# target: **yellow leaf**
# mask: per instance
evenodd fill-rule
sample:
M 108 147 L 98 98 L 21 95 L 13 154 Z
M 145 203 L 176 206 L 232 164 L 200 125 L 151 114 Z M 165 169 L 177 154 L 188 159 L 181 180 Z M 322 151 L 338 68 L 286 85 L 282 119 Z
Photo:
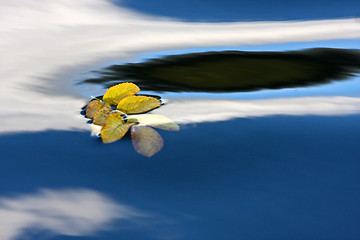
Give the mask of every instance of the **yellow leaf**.
M 131 126 L 132 126 L 136 123 L 126 123 L 123 119 L 123 113 L 116 111 L 114 111 L 109 114 L 104 123 L 104 124 L 101 129 L 101 136 L 103 143 L 111 143 L 116 141 L 120 139 L 124 136 Z
M 106 109 L 105 108 L 98 110 L 95 114 L 93 119 L 93 124 L 101 126 L 103 125 L 106 119 L 110 113 L 111 109 Z
M 92 119 L 93 119 L 97 111 L 98 111 L 102 109 L 106 109 L 110 111 L 111 110 L 111 106 L 108 104 L 102 101 L 98 100 L 91 100 L 86 107 L 86 117 Z
M 143 115 L 138 115 L 134 116 L 138 121 L 140 125 L 145 125 L 161 129 L 171 131 L 179 131 L 180 129 L 179 125 L 177 124 L 169 118 L 162 115 L 154 114 L 141 114 Z
M 111 105 L 117 105 L 122 99 L 135 94 L 140 91 L 140 88 L 136 85 L 132 83 L 123 83 L 119 84 L 109 88 L 105 93 L 102 100 Z
M 144 113 L 154 109 L 160 106 L 162 102 L 158 99 L 152 97 L 142 96 L 130 96 L 125 98 L 120 101 L 117 107 L 117 109 L 124 112 L 128 114 L 133 114 Z
M 151 157 L 162 149 L 164 144 L 163 140 L 156 130 L 152 129 L 151 127 L 143 126 L 133 126 L 131 130 L 132 141 L 133 143 L 134 148 L 138 153 L 147 157 Z

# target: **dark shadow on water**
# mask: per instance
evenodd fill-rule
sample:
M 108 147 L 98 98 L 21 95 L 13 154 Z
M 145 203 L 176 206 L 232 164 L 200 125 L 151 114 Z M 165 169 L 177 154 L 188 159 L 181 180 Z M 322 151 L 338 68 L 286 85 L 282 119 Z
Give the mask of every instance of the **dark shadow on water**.
M 83 83 L 103 84 L 107 87 L 126 81 L 135 82 L 142 90 L 179 92 L 183 91 L 194 92 L 223 92 L 254 91 L 262 89 L 276 89 L 293 87 L 308 86 L 327 83 L 336 80 L 344 80 L 358 72 L 360 68 L 360 51 L 348 49 L 317 48 L 304 50 L 283 52 L 254 52 L 232 51 L 195 53 L 169 56 L 159 59 L 151 59 L 142 63 L 130 63 L 123 65 L 113 65 L 100 72 L 98 78 L 86 79 Z

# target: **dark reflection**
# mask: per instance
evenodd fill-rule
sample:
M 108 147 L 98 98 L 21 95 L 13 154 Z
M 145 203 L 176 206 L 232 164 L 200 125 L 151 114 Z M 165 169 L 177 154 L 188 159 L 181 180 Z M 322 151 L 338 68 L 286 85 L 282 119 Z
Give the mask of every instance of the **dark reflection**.
M 237 51 L 209 52 L 167 56 L 160 59 L 151 59 L 142 63 L 130 63 L 123 65 L 114 65 L 107 68 L 102 72 L 100 77 L 85 80 L 86 83 L 104 84 L 108 87 L 123 81 L 133 81 L 144 90 L 167 91 L 179 92 L 184 91 L 224 92 L 245 91 L 252 91 L 262 89 L 275 89 L 292 87 L 307 86 L 324 83 L 334 80 L 343 80 L 360 70 L 360 51 L 348 49 L 316 48 L 306 50 L 282 52 L 249 52 Z

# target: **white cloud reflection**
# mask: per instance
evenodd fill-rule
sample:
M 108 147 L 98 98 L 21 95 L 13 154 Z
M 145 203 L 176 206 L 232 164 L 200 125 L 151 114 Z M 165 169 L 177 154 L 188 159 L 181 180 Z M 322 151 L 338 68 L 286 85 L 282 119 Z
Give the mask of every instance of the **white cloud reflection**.
M 290 115 L 294 116 L 313 115 L 323 116 L 340 115 L 360 114 L 360 98 L 342 97 L 310 97 L 288 98 L 253 100 L 232 100 L 210 99 L 191 99 L 174 101 L 170 101 L 163 107 L 155 110 L 154 113 L 164 115 L 179 123 L 185 124 L 192 123 L 210 122 L 230 120 L 235 118 L 272 116 L 277 115 Z
M 26 0 L 2 0 L 0 11 L 0 73 L 1 79 L 0 132 L 36 131 L 50 129 L 86 129 L 85 120 L 79 116 L 78 110 L 84 103 L 84 97 L 76 93 L 76 89 L 70 83 L 81 73 L 99 67 L 103 62 L 112 60 L 126 61 L 137 53 L 178 48 L 251 44 L 260 44 L 360 38 L 360 24 L 354 19 L 310 21 L 260 22 L 242 23 L 196 23 L 182 22 L 171 19 L 150 17 L 116 6 L 106 0 L 59 0 L 55 1 L 41 0 L 34 1 Z
M 138 211 L 128 206 L 117 203 L 98 192 L 85 189 L 70 189 L 66 190 L 43 190 L 35 194 L 23 195 L 10 198 L 11 197 L 0 198 L 0 240 L 14 240 L 24 234 L 26 230 L 46 232 L 57 235 L 80 236 L 85 236 L 92 235 L 102 230 L 107 230 L 113 221 L 118 219 L 125 220 L 132 220 L 136 218 L 145 216 Z

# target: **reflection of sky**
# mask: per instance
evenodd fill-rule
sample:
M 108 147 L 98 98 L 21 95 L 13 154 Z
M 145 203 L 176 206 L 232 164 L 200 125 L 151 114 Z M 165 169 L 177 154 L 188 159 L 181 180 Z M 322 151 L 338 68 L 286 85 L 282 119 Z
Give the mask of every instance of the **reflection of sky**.
M 86 0 L 72 1 L 68 0 L 31 2 L 23 0 L 17 1 L 6 0 L 2 2 L 1 15 L 1 31 L 0 46 L 2 57 L 1 79 L 2 85 L 0 91 L 2 98 L 0 132 L 33 131 L 51 129 L 86 129 L 84 122 L 78 114 L 78 109 L 85 103 L 84 96 L 71 86 L 72 80 L 87 72 L 115 59 L 120 62 L 130 60 L 143 52 L 200 47 L 256 45 L 343 39 L 360 39 L 360 25 L 355 18 L 331 20 L 305 21 L 215 23 L 192 23 L 145 16 L 121 7 L 115 7 L 110 2 L 98 0 Z
M 295 42 L 297 41 L 291 42 L 282 43 L 264 44 L 254 45 L 250 43 L 246 45 L 236 46 L 218 46 L 196 47 L 192 47 L 184 49 L 175 49 L 146 53 L 142 53 L 138 59 L 135 59 L 131 62 L 141 62 L 145 59 L 152 58 L 158 58 L 162 56 L 173 55 L 178 54 L 193 53 L 211 51 L 224 51 L 228 50 L 251 51 L 287 51 L 303 49 L 310 48 L 336 48 L 355 49 L 359 49 L 360 41 L 359 37 L 356 39 L 349 39 L 329 40 L 321 41 Z
M 61 188 L 74 189 L 82 187 L 98 194 L 104 193 L 114 200 L 147 212 L 152 218 L 144 224 L 137 225 L 128 232 L 121 223 L 113 225 L 116 229 L 100 233 L 96 236 L 43 238 L 47 240 L 93 239 L 98 240 L 143 240 L 196 240 L 200 239 L 213 240 L 223 239 L 238 240 L 240 235 L 246 240 L 281 239 L 320 239 L 337 240 L 341 239 L 358 240 L 360 236 L 358 225 L 360 218 L 360 207 L 359 174 L 360 170 L 358 142 L 360 131 L 360 115 L 346 116 L 278 116 L 196 124 L 197 128 L 185 127 L 179 132 L 159 131 L 165 141 L 164 149 L 152 159 L 141 156 L 133 150 L 131 139 L 126 138 L 114 144 L 104 145 L 84 132 L 70 131 L 48 131 L 0 136 L 0 146 L 5 146 L 0 153 L 0 169 L 1 187 L 1 199 L 17 200 L 32 196 L 37 188 L 56 189 Z M 37 199 L 44 194 L 34 194 Z
M 185 128 L 177 134 L 162 132 L 167 146 L 151 162 L 132 151 L 131 142 L 126 139 L 119 144 L 104 146 L 81 130 L 88 129 L 86 121 L 78 112 L 88 97 L 87 89 L 73 87 L 73 80 L 81 78 L 93 70 L 111 63 L 126 62 L 163 53 L 232 49 L 245 50 L 285 50 L 312 47 L 330 47 L 359 48 L 360 25 L 353 17 L 356 9 L 344 2 L 324 3 L 333 9 L 325 8 L 320 18 L 314 8 L 304 6 L 309 13 L 300 19 L 326 19 L 322 21 L 235 23 L 196 23 L 146 16 L 101 0 L 62 0 L 52 1 L 2 0 L 0 10 L 1 98 L 0 113 L 0 180 L 2 184 L 0 202 L 0 236 L 10 239 L 30 228 L 62 235 L 82 236 L 105 229 L 111 220 L 137 216 L 138 212 L 104 196 L 102 192 L 110 193 L 119 201 L 169 217 L 178 228 L 168 228 L 169 225 L 151 225 L 156 234 L 149 234 L 141 228 L 133 232 L 107 233 L 94 239 L 204 239 L 261 239 L 268 236 L 285 239 L 309 239 L 318 236 L 328 239 L 359 239 L 358 224 L 359 220 L 358 157 L 359 115 L 343 116 L 358 113 L 359 107 L 358 82 L 350 81 L 328 86 L 330 96 L 319 90 L 298 89 L 299 94 L 287 95 L 286 90 L 269 92 L 269 101 L 262 100 L 268 93 L 262 92 L 232 96 L 224 95 L 221 101 L 209 101 L 209 95 L 199 99 L 199 108 L 191 108 L 195 115 L 188 114 L 190 121 L 203 122 L 196 130 Z M 163 94 L 170 97 L 169 104 L 158 110 L 172 116 L 171 106 L 191 106 L 192 100 L 175 101 L 171 95 Z M 251 119 L 238 119 L 218 124 L 207 119 L 226 120 L 241 116 L 269 116 L 281 114 L 287 116 Z M 291 15 L 297 19 L 304 11 L 285 12 L 278 8 L 267 13 L 275 15 L 282 11 L 281 21 Z M 65 187 L 70 190 L 46 190 L 33 194 L 27 194 L 39 188 Z M 300 118 L 302 114 L 339 116 Z M 223 105 L 227 106 L 220 115 L 212 110 Z M 237 19 L 238 12 L 229 12 L 228 20 Z M 249 96 L 250 101 L 240 101 L 241 96 Z M 189 1 L 172 1 L 186 6 Z M 175 117 L 184 118 L 186 109 Z M 97 87 L 88 91 L 104 92 Z M 164 1 L 163 8 L 168 8 L 169 2 Z M 330 20 L 339 17 L 351 17 L 347 19 Z M 292 97 L 286 100 L 274 97 Z M 133 0 L 133 4 L 146 3 Z M 244 19 L 254 19 L 249 14 Z M 172 13 L 170 17 L 182 17 Z M 82 190 L 71 190 L 83 186 Z M 60 236 L 56 239 L 70 239 Z
M 55 190 L 43 189 L 38 193 L 5 198 L 0 198 L 0 238 L 3 240 L 14 240 L 24 235 L 32 235 L 36 236 L 34 229 L 40 232 L 50 232 L 50 234 L 75 236 L 92 235 L 100 231 L 109 229 L 115 219 L 131 220 L 142 215 L 136 210 L 128 206 L 119 204 L 113 201 L 100 193 L 86 189 L 77 189 Z M 26 230 L 32 230 L 27 233 Z
M 360 114 L 360 98 L 340 97 L 303 97 L 297 98 L 293 98 L 278 98 L 255 100 L 238 100 L 201 98 L 195 99 L 182 99 L 175 101 L 169 101 L 166 106 L 153 111 L 154 113 L 166 115 L 177 122 L 186 124 L 191 123 L 212 122 L 228 120 L 240 117 L 261 117 L 279 115 L 293 115 L 297 116 L 316 115 L 323 116 Z

